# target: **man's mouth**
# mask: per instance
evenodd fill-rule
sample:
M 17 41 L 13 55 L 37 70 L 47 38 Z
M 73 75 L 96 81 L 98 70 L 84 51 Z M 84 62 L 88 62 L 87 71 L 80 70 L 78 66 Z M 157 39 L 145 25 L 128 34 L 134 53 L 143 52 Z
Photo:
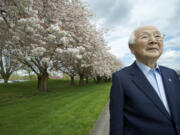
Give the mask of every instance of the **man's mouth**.
M 146 50 L 158 50 L 158 48 L 149 48 Z

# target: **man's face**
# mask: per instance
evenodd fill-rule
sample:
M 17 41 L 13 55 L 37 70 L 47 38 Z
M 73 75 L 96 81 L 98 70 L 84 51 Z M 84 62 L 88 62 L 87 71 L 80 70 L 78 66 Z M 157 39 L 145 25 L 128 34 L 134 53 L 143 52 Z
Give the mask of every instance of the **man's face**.
M 134 45 L 130 45 L 131 52 L 135 55 L 138 60 L 142 61 L 150 59 L 158 59 L 162 53 L 163 47 L 163 38 L 161 34 L 155 27 L 149 26 L 145 26 L 135 31 L 135 37 L 136 35 L 135 43 Z

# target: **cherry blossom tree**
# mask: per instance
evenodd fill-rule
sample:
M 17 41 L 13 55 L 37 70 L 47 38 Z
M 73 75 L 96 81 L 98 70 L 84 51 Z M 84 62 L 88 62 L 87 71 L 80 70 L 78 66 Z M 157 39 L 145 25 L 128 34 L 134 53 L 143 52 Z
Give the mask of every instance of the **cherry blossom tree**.
M 67 74 L 71 77 L 72 83 L 73 85 L 74 81 L 74 77 L 77 76 L 79 77 L 79 85 L 82 85 L 85 78 L 87 83 L 89 77 L 109 77 L 111 73 L 123 65 L 118 60 L 109 53 L 108 54 L 107 44 L 104 39 L 104 30 L 99 30 L 95 24 L 90 23 L 89 19 L 93 15 L 85 4 L 79 0 L 0 0 L 0 10 L 1 20 L 9 33 L 9 37 L 5 43 L 12 51 L 11 55 L 18 59 L 22 63 L 27 66 L 37 75 L 38 79 L 38 91 L 46 91 L 48 90 L 47 86 L 48 78 L 50 72 L 55 70 L 59 70 Z
M 121 69 L 123 66 L 122 62 L 117 58 L 115 56 L 108 52 L 104 53 L 99 53 L 97 56 L 96 54 L 97 58 L 95 62 L 94 60 L 93 71 L 92 75 L 94 79 L 98 82 L 100 82 L 102 80 L 106 81 L 110 81 L 111 79 L 112 73 Z M 103 65 L 105 66 L 102 66 Z
M 56 64 L 53 64 L 57 66 L 56 67 L 70 76 L 73 84 L 74 76 L 78 75 L 80 79 L 79 84 L 82 85 L 85 72 L 86 72 L 85 69 L 87 69 L 88 65 L 87 61 L 84 54 L 85 54 L 87 47 L 89 36 L 88 30 L 90 25 L 89 19 L 92 15 L 92 14 L 84 4 L 79 0 L 72 0 L 67 7 L 67 9 L 65 13 L 66 17 L 62 19 L 63 28 L 68 31 L 72 38 L 66 48 L 57 48 L 56 52 L 57 52 L 56 58 L 57 58 Z
M 77 75 L 79 76 L 79 85 L 83 85 L 83 79 L 87 79 L 86 80 L 87 83 L 89 77 L 94 78 L 98 81 L 98 78 L 105 79 L 111 78 L 111 74 L 115 71 L 119 70 L 122 66 L 122 64 L 120 60 L 119 60 L 114 56 L 108 52 L 108 49 L 107 44 L 103 38 L 104 32 L 103 30 L 98 30 L 95 25 L 93 25 L 89 24 L 86 30 L 87 35 L 83 35 L 87 38 L 86 39 L 85 41 L 84 38 L 82 38 L 81 44 L 73 48 L 69 48 L 65 50 L 66 49 L 57 48 L 56 52 L 61 60 L 60 60 L 56 62 L 61 62 L 59 65 L 59 69 L 64 72 L 71 76 L 72 84 L 73 82 L 73 77 Z M 85 26 L 83 30 L 85 30 Z
M 12 48 L 6 45 L 6 40 L 8 40 L 9 36 L 9 32 L 7 31 L 7 27 L 3 27 L 7 25 L 2 24 L 4 23 L 2 18 L 0 16 L 0 32 L 1 30 L 0 37 L 0 73 L 2 77 L 4 80 L 4 84 L 7 84 L 10 76 L 11 76 L 13 72 L 18 70 L 19 69 L 20 69 L 22 64 L 19 63 L 16 58 L 11 55 L 11 54 L 13 50 L 10 49 Z
M 94 66 L 95 60 L 97 63 L 100 58 L 101 58 L 101 60 L 105 59 L 104 55 L 109 54 L 107 51 L 107 44 L 104 39 L 104 34 L 105 34 L 104 30 L 100 29 L 98 31 L 97 26 L 97 25 L 89 23 L 89 19 L 92 15 L 92 13 L 78 0 L 73 0 L 68 9 L 67 12 L 66 20 L 64 22 L 68 21 L 68 23 L 63 23 L 66 30 L 68 30 L 71 35 L 72 39 L 71 43 L 68 46 L 68 48 L 57 48 L 56 51 L 57 63 L 55 64 L 57 68 L 58 69 L 67 74 L 71 77 L 72 83 L 73 85 L 74 76 L 78 76 L 79 78 L 79 85 L 83 85 L 83 81 L 85 78 L 87 83 L 88 81 L 88 77 L 94 77 L 93 71 L 96 69 L 92 69 L 98 66 Z M 101 63 L 100 67 L 104 66 L 108 66 L 105 64 Z M 98 60 L 98 56 L 102 56 L 99 58 Z M 121 68 L 121 63 L 120 66 Z
M 48 13 L 46 5 L 50 8 L 55 6 L 56 3 L 48 4 L 51 2 L 46 0 L 40 1 L 28 0 L 23 0 L 21 1 L 15 0 L 8 3 L 4 1 L 3 10 L 6 14 L 6 16 L 2 16 L 8 27 L 9 32 L 11 33 L 12 41 L 7 40 L 6 44 L 12 47 L 14 53 L 12 54 L 22 63 L 26 65 L 34 71 L 38 77 L 38 91 L 48 91 L 47 84 L 49 71 L 52 67 L 53 56 L 55 49 L 59 46 L 65 46 L 68 42 L 69 37 L 66 31 L 62 30 L 61 25 L 62 27 L 62 23 L 57 16 L 56 10 L 50 10 Z M 52 15 L 54 11 L 56 16 L 49 16 L 51 13 Z M 42 10 L 42 12 L 39 11 Z

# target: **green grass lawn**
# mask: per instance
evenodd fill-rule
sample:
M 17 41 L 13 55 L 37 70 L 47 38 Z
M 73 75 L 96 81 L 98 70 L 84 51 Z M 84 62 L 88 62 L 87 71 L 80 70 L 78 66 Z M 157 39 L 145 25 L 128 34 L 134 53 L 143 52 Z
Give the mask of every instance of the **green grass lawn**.
M 0 135 L 88 135 L 93 126 L 93 125 L 108 101 L 109 97 L 110 87 L 111 83 L 96 84 L 92 82 L 82 87 L 76 86 L 73 87 L 68 84 L 71 83 L 67 80 L 49 80 L 48 85 L 50 92 L 46 93 L 41 93 L 37 92 L 36 87 L 37 82 L 35 81 L 25 82 L 10 84 L 7 86 L 0 84 Z

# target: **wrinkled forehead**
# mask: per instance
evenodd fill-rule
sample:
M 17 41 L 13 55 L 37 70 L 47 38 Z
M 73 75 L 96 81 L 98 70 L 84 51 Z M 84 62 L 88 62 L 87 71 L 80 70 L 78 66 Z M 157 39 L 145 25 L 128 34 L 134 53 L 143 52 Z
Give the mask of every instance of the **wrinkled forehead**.
M 145 27 L 141 27 L 135 30 L 135 35 L 137 35 L 135 36 L 140 35 L 144 33 L 152 33 L 152 34 L 156 33 L 160 33 L 160 32 L 156 27 L 150 26 L 143 26 Z

